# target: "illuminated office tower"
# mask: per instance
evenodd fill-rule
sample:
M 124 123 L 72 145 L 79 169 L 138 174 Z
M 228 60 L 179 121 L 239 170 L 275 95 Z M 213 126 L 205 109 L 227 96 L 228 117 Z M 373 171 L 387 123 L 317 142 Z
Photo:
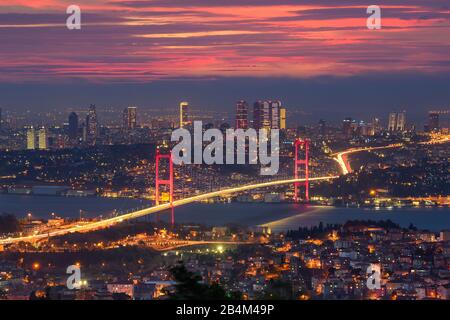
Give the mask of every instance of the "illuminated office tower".
M 388 131 L 395 131 L 397 118 L 397 113 L 392 112 L 389 114 L 388 123 Z
M 75 140 L 78 136 L 78 125 L 79 127 L 78 120 L 78 116 L 75 112 L 71 112 L 73 113 L 70 113 L 68 121 L 69 125 L 68 130 L 68 134 L 70 139 Z
M 342 123 L 342 130 L 343 134 L 347 137 L 351 137 L 353 136 L 356 125 L 356 121 L 351 118 L 352 117 L 348 117 L 344 119 Z
M 91 104 L 88 113 L 86 117 L 86 137 L 87 141 L 94 142 L 98 136 L 98 120 L 96 110 L 96 106 L 93 104 Z
M 237 102 L 236 107 L 236 129 L 248 129 L 248 105 L 246 101 L 242 100 L 241 100 Z
M 123 112 L 123 128 L 126 130 L 131 130 L 136 128 L 137 124 L 137 108 L 135 107 L 127 107 Z
M 360 121 L 361 122 L 357 123 L 357 126 L 355 131 L 357 136 L 366 136 L 371 135 L 371 126 L 370 126 L 366 123 L 364 121 Z
M 180 119 L 180 128 L 182 128 L 191 124 L 191 121 L 189 113 L 189 103 L 187 102 L 181 102 L 179 107 Z
M 270 109 L 270 105 L 269 101 L 258 101 L 254 103 L 253 121 L 253 125 L 256 130 L 258 130 L 264 128 L 269 130 L 271 126 L 270 115 L 271 114 Z
M 27 131 L 27 149 L 30 150 L 34 150 L 35 148 L 35 138 L 36 140 L 35 133 L 35 129 L 32 127 L 30 127 Z
M 402 131 L 406 130 L 406 112 L 402 111 L 404 112 L 399 112 L 397 115 L 397 131 Z
M 379 118 L 373 118 L 371 123 L 370 125 L 369 132 L 368 134 L 372 136 L 377 134 L 382 130 Z
M 269 101 L 270 107 L 270 128 L 273 129 L 279 129 L 280 125 L 280 114 L 281 102 L 279 101 Z
M 402 111 L 404 112 L 392 112 L 389 114 L 388 125 L 388 131 L 404 131 L 406 127 L 406 112 Z
M 281 109 L 280 107 L 280 123 L 279 128 L 282 129 L 286 129 L 286 108 L 282 107 Z
M 40 149 L 44 150 L 48 148 L 47 139 L 47 133 L 45 128 L 44 127 L 40 129 L 38 133 L 38 145 L 39 149 Z
M 264 128 L 268 130 L 273 129 L 279 129 L 281 124 L 281 119 L 280 115 L 281 103 L 280 101 L 261 101 L 261 100 L 254 103 L 254 121 L 253 125 L 256 130 Z M 285 119 L 285 112 L 284 114 L 284 121 Z

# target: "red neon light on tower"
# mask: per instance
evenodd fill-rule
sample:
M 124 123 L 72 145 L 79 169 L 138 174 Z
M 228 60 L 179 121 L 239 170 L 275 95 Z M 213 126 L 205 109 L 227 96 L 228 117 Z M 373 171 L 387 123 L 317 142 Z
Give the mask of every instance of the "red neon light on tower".
M 309 200 L 309 140 L 303 140 L 297 139 L 295 142 L 295 150 L 294 171 L 294 175 L 295 179 L 299 179 L 299 171 L 303 166 L 305 182 L 294 182 L 294 201 L 298 203 L 298 194 L 300 185 L 304 185 L 305 189 L 305 201 L 308 202 Z M 299 159 L 299 150 L 304 150 L 304 159 Z
M 172 157 L 171 153 L 167 154 L 160 154 L 157 148 L 156 155 L 156 161 L 155 176 L 156 174 L 155 183 L 155 203 L 157 207 L 160 203 L 159 194 L 159 185 L 169 185 L 169 198 L 171 210 L 171 220 L 172 226 L 174 223 L 174 218 L 173 195 L 174 191 L 173 174 L 173 166 Z M 159 179 L 159 165 L 161 159 L 168 159 L 169 163 L 169 179 Z

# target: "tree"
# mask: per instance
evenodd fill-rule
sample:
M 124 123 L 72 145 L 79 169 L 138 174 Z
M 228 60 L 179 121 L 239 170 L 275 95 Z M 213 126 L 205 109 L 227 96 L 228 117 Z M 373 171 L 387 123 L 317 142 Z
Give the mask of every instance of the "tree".
M 229 294 L 217 283 L 210 285 L 201 283 L 201 276 L 194 273 L 186 269 L 185 265 L 181 262 L 170 269 L 171 274 L 176 283 L 174 291 L 168 292 L 169 298 L 176 300 L 224 300 L 239 299 L 241 298 L 241 294 L 237 292 L 233 292 Z
M 285 281 L 279 280 L 271 280 L 263 294 L 262 294 L 257 298 L 264 300 L 290 300 L 294 299 L 293 290 L 292 284 Z

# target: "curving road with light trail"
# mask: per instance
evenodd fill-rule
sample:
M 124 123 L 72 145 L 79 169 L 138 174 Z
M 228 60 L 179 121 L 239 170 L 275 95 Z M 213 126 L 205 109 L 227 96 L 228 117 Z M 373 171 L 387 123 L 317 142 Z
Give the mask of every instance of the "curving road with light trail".
M 386 146 L 372 147 L 368 147 L 354 148 L 333 154 L 332 155 L 334 160 L 337 161 L 341 169 L 343 175 L 345 175 L 352 172 L 352 169 L 349 163 L 348 158 L 349 155 L 352 154 L 365 151 L 369 151 L 385 149 L 396 148 L 404 146 L 404 143 L 398 143 L 396 144 L 391 144 Z M 429 145 L 446 143 L 450 142 L 450 135 L 440 136 L 433 137 L 428 141 L 420 142 L 417 144 L 424 145 Z
M 20 237 L 1 239 L 0 244 L 1 245 L 23 242 L 32 242 L 45 239 L 51 237 L 60 236 L 77 232 L 86 232 L 93 231 L 109 227 L 127 220 L 135 219 L 140 217 L 170 209 L 171 208 L 169 203 L 168 203 L 139 210 L 119 216 L 98 221 L 90 222 L 83 225 L 78 225 L 64 229 L 60 229 L 44 233 Z M 172 206 L 176 207 L 203 200 L 214 197 L 227 195 L 254 189 L 286 184 L 292 184 L 296 182 L 302 182 L 306 180 L 304 178 L 298 179 L 280 180 L 243 186 L 226 189 L 207 193 L 186 198 L 174 201 Z M 323 177 L 309 178 L 309 181 L 320 181 L 334 179 L 339 176 L 327 176 Z
M 336 154 L 331 155 L 333 156 L 335 161 L 337 161 L 341 169 L 343 175 L 344 174 L 345 175 L 352 172 L 352 169 L 349 163 L 348 159 L 348 155 L 364 151 L 369 151 L 382 149 L 397 148 L 402 146 L 404 145 L 400 143 L 398 144 L 392 144 L 387 146 L 373 147 L 367 147 L 355 148 L 336 153 Z

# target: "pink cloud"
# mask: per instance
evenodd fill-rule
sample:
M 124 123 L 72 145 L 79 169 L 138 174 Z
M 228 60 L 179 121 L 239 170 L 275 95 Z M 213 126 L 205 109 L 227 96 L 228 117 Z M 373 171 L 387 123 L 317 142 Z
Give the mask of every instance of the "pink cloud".
M 7 5 L 0 5 L 0 36 L 3 40 L 0 49 L 0 81 L 58 81 L 66 79 L 80 78 L 92 81 L 150 81 L 158 78 L 229 76 L 262 76 L 310 77 L 321 75 L 349 75 L 374 72 L 449 72 L 450 14 L 447 8 L 439 9 L 442 0 L 431 0 L 424 4 L 419 1 L 393 1 L 383 8 L 383 29 L 375 31 L 367 30 L 365 8 L 360 1 L 325 2 L 289 1 L 260 1 L 246 0 L 239 5 L 229 1 L 206 2 L 201 0 L 169 1 L 129 1 L 85 0 L 77 1 L 82 9 L 82 31 L 65 30 L 65 7 L 74 1 L 58 0 L 10 0 Z

